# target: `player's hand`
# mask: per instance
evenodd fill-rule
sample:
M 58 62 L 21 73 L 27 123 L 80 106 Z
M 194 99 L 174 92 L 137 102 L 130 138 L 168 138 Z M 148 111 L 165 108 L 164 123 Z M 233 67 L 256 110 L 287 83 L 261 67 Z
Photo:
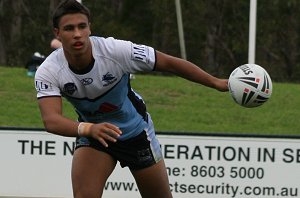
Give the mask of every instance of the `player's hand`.
M 215 83 L 215 88 L 219 91 L 225 92 L 229 90 L 228 85 L 228 79 L 218 79 Z
M 112 142 L 116 142 L 118 137 L 122 134 L 122 131 L 116 126 L 112 124 L 108 123 L 101 123 L 97 124 L 94 124 L 90 127 L 88 136 L 93 137 L 93 138 L 98 140 L 103 146 L 108 147 L 108 141 Z

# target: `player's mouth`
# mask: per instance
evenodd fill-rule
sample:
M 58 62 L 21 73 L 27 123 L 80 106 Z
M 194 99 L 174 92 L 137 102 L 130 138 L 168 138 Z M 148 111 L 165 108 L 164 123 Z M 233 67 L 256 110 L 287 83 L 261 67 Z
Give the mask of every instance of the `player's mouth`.
M 84 45 L 83 42 L 78 41 L 74 43 L 73 46 L 75 49 L 81 49 L 83 46 Z

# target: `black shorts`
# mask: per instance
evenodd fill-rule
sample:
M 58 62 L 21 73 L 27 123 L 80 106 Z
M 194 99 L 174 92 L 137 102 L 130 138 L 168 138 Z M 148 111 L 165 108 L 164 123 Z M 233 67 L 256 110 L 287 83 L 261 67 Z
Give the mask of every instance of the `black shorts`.
M 144 131 L 133 138 L 127 140 L 121 141 L 119 139 L 116 143 L 110 142 L 108 143 L 108 147 L 104 147 L 98 140 L 88 137 L 77 137 L 75 149 L 82 147 L 91 147 L 103 152 L 107 153 L 120 162 L 121 167 L 125 167 L 127 166 L 132 170 L 136 170 L 145 168 L 150 166 L 156 163 L 162 159 L 162 154 L 161 150 L 160 145 L 153 131 L 149 135 Z

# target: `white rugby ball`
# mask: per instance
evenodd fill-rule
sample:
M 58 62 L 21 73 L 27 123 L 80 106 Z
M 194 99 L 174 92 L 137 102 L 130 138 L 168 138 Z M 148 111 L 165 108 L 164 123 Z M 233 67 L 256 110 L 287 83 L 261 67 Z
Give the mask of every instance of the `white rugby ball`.
M 256 107 L 261 105 L 265 103 L 271 97 L 272 91 L 272 82 L 270 77 L 266 70 L 260 66 L 255 64 L 245 64 L 238 67 L 231 73 L 228 81 L 229 91 L 232 97 L 236 103 L 242 106 L 251 108 L 252 107 Z

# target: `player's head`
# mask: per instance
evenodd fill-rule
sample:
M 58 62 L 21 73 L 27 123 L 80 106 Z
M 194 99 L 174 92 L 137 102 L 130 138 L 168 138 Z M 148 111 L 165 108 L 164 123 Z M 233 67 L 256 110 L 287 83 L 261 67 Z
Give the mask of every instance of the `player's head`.
M 55 11 L 53 15 L 53 28 L 59 28 L 59 24 L 61 17 L 67 14 L 73 14 L 80 13 L 86 15 L 86 16 L 90 22 L 90 13 L 89 9 L 77 1 L 75 0 L 65 0 L 59 4 Z

